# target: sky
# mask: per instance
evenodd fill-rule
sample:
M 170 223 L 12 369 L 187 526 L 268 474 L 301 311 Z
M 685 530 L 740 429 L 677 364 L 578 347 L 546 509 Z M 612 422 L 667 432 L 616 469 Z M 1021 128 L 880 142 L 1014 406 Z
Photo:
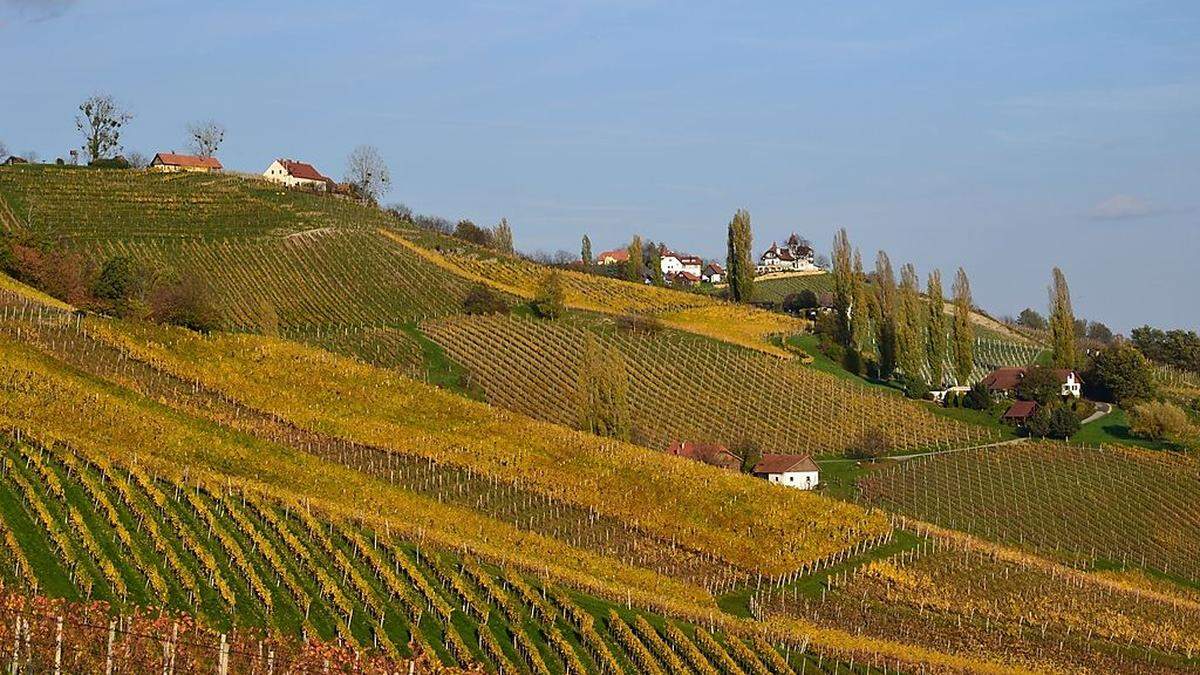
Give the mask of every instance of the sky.
M 912 261 L 920 271 L 967 269 L 978 304 L 995 315 L 1015 314 L 1028 305 L 1044 311 L 1052 266 L 1061 266 L 1071 285 L 1076 313 L 1124 332 L 1142 324 L 1200 330 L 1200 2 L 1140 0 L 961 2 L 733 2 L 626 0 L 427 2 L 270 2 L 138 0 L 0 0 L 0 140 L 12 151 L 56 158 L 82 142 L 72 122 L 79 102 L 94 92 L 110 93 L 135 115 L 123 138 L 126 151 L 183 150 L 187 123 L 215 118 L 229 130 L 219 158 L 231 169 L 259 172 L 280 155 L 311 162 L 328 175 L 342 177 L 347 154 L 358 144 L 376 145 L 389 165 L 394 185 L 384 202 L 403 202 L 415 211 L 490 225 L 507 216 L 521 250 L 577 250 L 585 232 L 598 250 L 618 246 L 636 234 L 714 259 L 724 258 L 726 224 L 739 207 L 750 210 L 758 250 L 797 231 L 827 252 L 836 229 L 844 226 L 869 263 L 882 248 L 896 265 Z

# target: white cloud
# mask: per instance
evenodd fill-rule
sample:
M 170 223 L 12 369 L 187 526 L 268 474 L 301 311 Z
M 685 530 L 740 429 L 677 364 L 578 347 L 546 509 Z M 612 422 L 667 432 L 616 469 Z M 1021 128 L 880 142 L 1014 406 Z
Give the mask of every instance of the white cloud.
M 1139 197 L 1126 194 L 1116 194 L 1101 201 L 1091 208 L 1088 216 L 1094 220 L 1125 220 L 1141 218 L 1161 214 L 1163 210 L 1155 207 Z

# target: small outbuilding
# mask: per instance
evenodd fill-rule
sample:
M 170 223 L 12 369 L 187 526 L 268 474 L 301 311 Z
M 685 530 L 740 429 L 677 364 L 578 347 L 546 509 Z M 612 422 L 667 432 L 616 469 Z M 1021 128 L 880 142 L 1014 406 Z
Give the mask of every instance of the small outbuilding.
M 723 445 L 712 443 L 696 443 L 688 441 L 673 441 L 668 450 L 668 454 L 701 462 L 734 472 L 740 471 L 742 464 L 742 458 L 732 452 Z
M 784 486 L 805 490 L 815 489 L 820 482 L 819 468 L 809 455 L 769 454 L 763 456 L 761 461 L 753 467 L 753 475 Z
M 29 162 L 27 160 L 19 156 L 11 155 L 2 163 L 5 165 L 11 165 L 26 164 Z
M 1033 401 L 1015 401 L 1001 417 L 1001 421 L 1007 423 L 1019 426 L 1024 426 L 1038 412 L 1039 408 L 1038 404 Z
M 173 153 L 157 153 L 149 164 L 150 169 L 167 172 L 206 172 L 221 171 L 223 167 L 217 158 Z

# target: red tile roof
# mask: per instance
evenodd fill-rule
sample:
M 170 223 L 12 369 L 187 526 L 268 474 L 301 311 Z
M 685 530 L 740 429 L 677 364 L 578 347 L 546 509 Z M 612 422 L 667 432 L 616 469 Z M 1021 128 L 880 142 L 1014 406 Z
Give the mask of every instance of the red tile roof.
M 729 451 L 725 446 L 718 444 L 673 441 L 668 450 L 668 454 L 706 463 L 715 466 L 731 470 L 739 470 L 741 466 L 741 458 Z
M 628 249 L 615 249 L 602 252 L 598 255 L 597 260 L 601 262 L 609 258 L 619 262 L 623 262 L 628 260 Z
M 790 455 L 764 454 L 762 460 L 753 469 L 754 474 L 777 474 L 791 472 L 817 472 L 819 468 L 809 455 Z
M 151 165 L 157 165 L 176 166 L 192 168 L 205 168 L 215 170 L 220 170 L 223 168 L 220 162 L 214 157 L 205 157 L 172 153 L 157 153 L 152 160 Z
M 330 181 L 310 164 L 290 160 L 280 159 L 279 161 L 288 173 L 290 175 L 297 178 L 319 181 Z
M 722 266 L 716 262 L 712 262 L 705 268 L 705 272 L 711 273 L 724 274 L 724 270 Z
M 1002 367 L 988 374 L 981 382 L 991 391 L 1014 391 L 1025 376 L 1029 369 L 1022 367 Z M 1069 377 L 1074 371 L 1067 369 L 1053 369 L 1053 373 L 1057 376 L 1060 383 L 1066 383 Z M 1076 380 L 1081 381 L 1077 373 Z
M 1038 403 L 1031 401 L 1016 401 L 1009 408 L 1002 417 L 1001 419 L 1023 421 L 1031 417 L 1038 411 Z
M 678 271 L 674 276 L 674 278 L 680 278 L 692 283 L 696 283 L 701 281 L 700 277 L 686 271 Z

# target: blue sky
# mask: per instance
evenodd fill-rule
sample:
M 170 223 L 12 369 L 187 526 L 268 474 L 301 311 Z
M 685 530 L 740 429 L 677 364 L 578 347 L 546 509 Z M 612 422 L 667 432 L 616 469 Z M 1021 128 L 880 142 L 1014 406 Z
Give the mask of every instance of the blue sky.
M 880 248 L 924 271 L 966 266 L 980 304 L 998 315 L 1045 305 L 1051 266 L 1060 264 L 1071 282 L 1077 313 L 1126 331 L 1143 323 L 1200 329 L 1200 39 L 1200 3 L 1128 0 L 968 2 L 658 2 L 647 0 L 552 2 L 228 2 L 0 0 L 0 138 L 11 150 L 58 157 L 80 143 L 71 120 L 78 102 L 94 91 L 110 92 L 136 115 L 125 136 L 127 150 L 183 149 L 186 123 L 215 117 L 229 128 L 221 159 L 230 168 L 259 172 L 277 155 L 304 159 L 340 178 L 347 153 L 360 142 L 377 145 L 391 166 L 394 186 L 386 201 L 403 201 L 417 211 L 491 224 L 506 215 L 522 249 L 576 249 L 586 231 L 599 249 L 618 244 L 635 232 L 708 256 L 723 257 L 725 225 L 738 207 L 750 209 L 759 248 L 796 230 L 827 250 L 835 229 L 844 225 L 870 260 Z

